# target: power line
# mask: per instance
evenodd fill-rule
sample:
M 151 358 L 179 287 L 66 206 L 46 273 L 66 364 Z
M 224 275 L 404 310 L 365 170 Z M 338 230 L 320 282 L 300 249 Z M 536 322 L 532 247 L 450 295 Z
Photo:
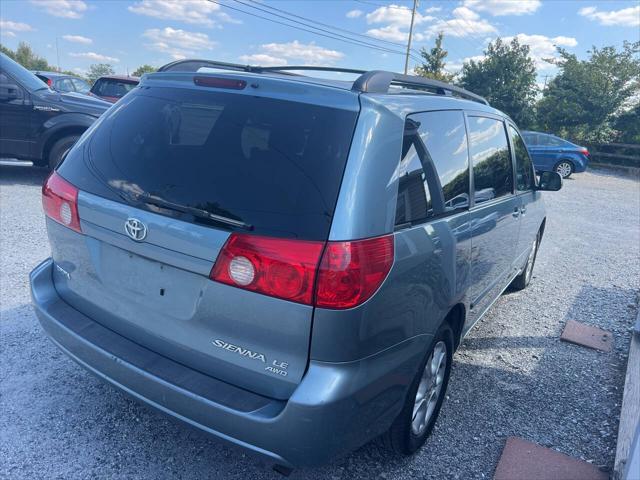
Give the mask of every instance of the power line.
M 285 26 L 317 35 L 346 43 L 349 43 L 358 46 L 365 47 L 389 53 L 404 55 L 404 52 L 402 52 L 377 45 L 372 44 L 340 35 L 342 38 L 336 37 L 337 34 L 312 26 L 268 12 L 266 13 L 284 18 L 290 22 L 297 23 L 321 31 L 308 30 L 310 29 L 287 23 L 234 7 L 216 0 L 207 0 L 210 2 L 232 10 Z M 260 10 L 262 10 L 254 6 L 248 5 L 238 0 L 234 0 L 234 1 L 248 7 Z
M 374 37 L 370 35 L 363 34 L 339 27 L 330 25 L 295 14 L 266 4 L 259 4 L 262 6 L 274 10 L 278 11 L 290 16 L 304 20 L 336 30 L 348 33 L 350 35 L 362 37 L 367 39 L 376 41 L 392 45 L 398 47 L 404 48 L 406 46 L 404 44 Z M 248 0 L 253 3 L 257 3 L 256 0 Z M 413 49 L 413 51 L 418 52 Z

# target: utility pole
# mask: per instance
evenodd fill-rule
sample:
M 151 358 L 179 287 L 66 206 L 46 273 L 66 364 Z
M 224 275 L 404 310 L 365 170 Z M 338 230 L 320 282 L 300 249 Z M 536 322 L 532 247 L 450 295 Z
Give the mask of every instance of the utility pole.
M 55 39 L 56 41 L 56 47 L 57 65 L 58 71 L 61 71 L 60 64 L 60 60 L 58 44 L 58 38 L 57 35 Z
M 418 4 L 418 0 L 413 0 L 413 8 L 412 12 L 410 28 L 405 61 L 404 72 L 405 76 L 408 72 L 408 68 L 410 51 L 414 24 L 415 15 Z

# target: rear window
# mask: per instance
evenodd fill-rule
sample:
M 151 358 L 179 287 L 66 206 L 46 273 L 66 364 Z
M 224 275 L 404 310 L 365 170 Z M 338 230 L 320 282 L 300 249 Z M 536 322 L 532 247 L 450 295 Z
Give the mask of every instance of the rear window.
M 99 96 L 113 97 L 118 98 L 122 97 L 137 86 L 137 84 L 125 81 L 121 81 L 116 79 L 99 79 L 94 86 L 93 93 Z
M 281 237 L 322 240 L 327 238 L 357 116 L 356 106 L 352 111 L 235 93 L 205 92 L 186 89 L 151 88 L 134 92 L 103 118 L 85 146 L 84 155 L 71 154 L 60 168 L 60 173 L 81 189 L 122 202 L 119 193 L 146 193 L 170 202 L 202 210 L 251 225 L 256 233 Z M 179 219 L 200 223 L 209 220 L 183 213 Z M 176 216 L 161 209 L 157 212 Z M 226 227 L 215 223 L 210 226 Z

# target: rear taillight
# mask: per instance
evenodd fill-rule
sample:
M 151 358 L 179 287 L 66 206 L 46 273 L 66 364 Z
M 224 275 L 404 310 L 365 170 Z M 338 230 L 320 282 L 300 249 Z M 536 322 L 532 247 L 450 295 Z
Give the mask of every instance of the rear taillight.
M 234 233 L 229 238 L 219 255 L 210 275 L 211 279 L 227 284 L 275 297 L 306 304 L 312 303 L 316 272 L 324 244 L 319 242 L 282 239 Z
M 338 309 L 352 308 L 363 303 L 373 295 L 385 279 L 393 263 L 394 253 L 394 244 L 392 235 L 362 240 L 338 242 L 328 242 L 319 267 L 316 297 L 316 306 L 325 308 Z
M 340 309 L 352 308 L 364 302 L 374 294 L 386 277 L 393 263 L 393 235 L 363 240 L 338 242 L 319 242 L 283 239 L 233 233 L 221 251 L 211 272 L 210 279 L 226 284 L 271 296 L 309 305 L 316 305 L 323 308 Z
M 44 212 L 48 217 L 57 222 L 76 231 L 81 233 L 80 223 L 78 211 L 78 189 L 64 179 L 54 171 L 47 179 L 42 188 L 42 201 Z
M 589 152 L 587 148 L 583 148 L 580 150 L 580 154 L 581 153 L 586 156 L 589 156 Z

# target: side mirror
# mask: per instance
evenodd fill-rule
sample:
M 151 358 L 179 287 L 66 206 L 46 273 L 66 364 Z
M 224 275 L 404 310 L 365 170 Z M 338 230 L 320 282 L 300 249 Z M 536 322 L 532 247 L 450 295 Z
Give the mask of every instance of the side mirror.
M 13 85 L 2 85 L 0 88 L 0 100 L 9 101 L 18 99 L 22 98 L 21 92 L 17 86 Z
M 548 191 L 559 191 L 562 187 L 562 179 L 561 175 L 556 172 L 552 171 L 545 171 L 541 173 L 537 188 L 537 190 Z

